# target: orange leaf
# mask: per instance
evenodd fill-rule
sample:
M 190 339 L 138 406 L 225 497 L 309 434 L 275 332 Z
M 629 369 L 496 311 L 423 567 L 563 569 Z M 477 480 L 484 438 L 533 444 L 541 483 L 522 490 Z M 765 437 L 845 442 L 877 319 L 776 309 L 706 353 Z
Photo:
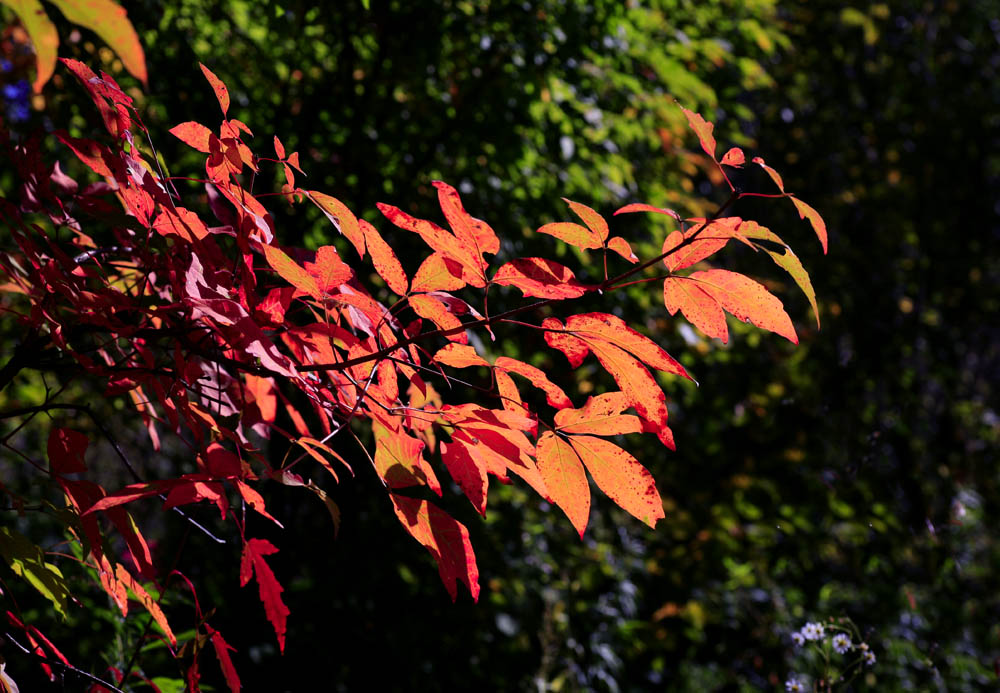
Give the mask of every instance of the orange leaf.
M 603 393 L 590 398 L 582 409 L 562 409 L 556 413 L 554 421 L 558 430 L 564 433 L 606 435 L 613 435 L 642 432 L 642 425 L 638 417 L 631 415 L 624 415 L 620 412 L 632 405 L 629 397 L 623 391 Z
M 792 200 L 802 219 L 807 219 L 813 228 L 823 248 L 824 254 L 827 252 L 827 230 L 825 222 L 817 211 L 807 204 L 798 199 L 793 197 Z
M 402 488 L 420 485 L 426 485 L 440 496 L 442 491 L 440 484 L 433 470 L 423 458 L 424 443 L 400 431 L 395 433 L 376 421 L 372 424 L 376 445 L 374 460 L 377 472 L 390 489 Z
M 480 592 L 478 567 L 466 527 L 429 501 L 405 497 L 392 494 L 391 498 L 397 517 L 407 531 L 428 550 L 438 565 L 440 576 L 453 601 L 457 598 L 457 581 L 464 582 L 476 602 Z
M 721 160 L 721 164 L 737 168 L 739 168 L 745 165 L 745 157 L 743 151 L 739 148 L 735 147 L 728 150 Z
M 383 203 L 377 203 L 378 209 L 395 225 L 402 229 L 417 233 L 432 250 L 439 252 L 460 263 L 464 270 L 464 281 L 479 289 L 485 286 L 484 263 L 474 248 L 468 247 L 452 234 L 430 221 L 414 217 L 394 206 Z
M 286 281 L 300 291 L 316 298 L 321 298 L 322 294 L 314 278 L 302 267 L 295 262 L 279 248 L 269 245 L 262 246 L 268 264 Z
M 472 347 L 464 344 L 451 343 L 440 349 L 431 359 L 446 366 L 458 368 L 462 368 L 474 366 L 480 366 L 489 367 L 490 364 L 477 354 L 476 350 Z
M 559 409 L 571 407 L 572 403 L 562 388 L 550 381 L 543 371 L 529 364 L 504 356 L 496 357 L 494 365 L 497 369 L 508 372 L 517 374 L 527 379 L 531 384 L 545 393 L 549 405 Z
M 798 341 L 792 324 L 779 299 L 773 295 L 761 284 L 743 275 L 724 270 L 709 270 L 694 273 L 688 278 L 698 282 L 701 287 L 721 304 L 723 308 L 738 318 L 762 328 L 777 333 L 797 345 Z
M 557 222 L 543 225 L 536 232 L 551 235 L 567 243 L 583 249 L 594 249 L 602 247 L 602 239 L 590 229 L 572 222 Z
M 580 297 L 587 292 L 588 288 L 576 280 L 575 276 L 570 269 L 556 262 L 543 258 L 529 257 L 516 259 L 502 266 L 493 278 L 493 283 L 508 286 L 512 285 L 521 290 L 525 296 L 559 299 Z
M 169 132 L 179 139 L 198 151 L 205 153 L 210 153 L 210 139 L 213 135 L 211 131 L 205 126 L 193 121 L 189 121 L 180 124 L 170 129 Z
M 230 99 L 228 90 L 225 84 L 210 70 L 204 64 L 199 63 L 201 70 L 215 93 L 224 116 L 226 115 L 230 104 Z
M 550 431 L 545 431 L 539 440 L 537 450 L 537 466 L 551 497 L 552 502 L 563 510 L 582 538 L 588 522 L 591 502 L 589 486 L 581 460 L 570 444 Z
M 165 208 L 153 222 L 154 229 L 163 236 L 176 235 L 190 242 L 196 239 L 203 239 L 210 233 L 198 216 L 186 208 L 175 206 L 172 210 Z
M 157 624 L 164 632 L 171 644 L 176 646 L 177 641 L 162 610 L 158 604 L 121 564 L 116 564 L 115 569 L 115 576 L 119 582 L 132 591 L 138 600 L 149 613 Z
M 700 114 L 681 107 L 692 129 L 694 130 L 698 137 L 702 148 L 714 161 L 715 159 L 716 141 L 713 135 L 714 125 L 710 122 L 706 121 Z
M 665 395 L 647 369 L 625 351 L 603 340 L 587 340 L 588 345 L 604 368 L 611 374 L 620 388 L 629 398 L 631 403 L 642 418 L 657 425 L 666 423 L 668 412 L 665 401 Z
M 406 274 L 392 248 L 388 245 L 375 227 L 363 219 L 358 221 L 363 232 L 365 243 L 376 271 L 394 293 L 401 296 L 407 294 L 408 280 Z
M 318 288 L 321 294 L 329 293 L 333 289 L 338 287 L 346 282 L 353 276 L 353 272 L 341 259 L 334 246 L 322 246 L 317 250 L 315 263 L 305 262 L 305 270 L 314 277 Z
M 66 20 L 89 29 L 95 33 L 117 53 L 127 71 L 142 82 L 147 85 L 147 70 L 143 50 L 138 36 L 127 16 L 126 10 L 117 3 L 110 0 L 88 0 L 84 2 L 65 0 L 52 0 L 59 8 Z
M 316 191 L 305 191 L 308 197 L 330 220 L 334 225 L 353 245 L 362 259 L 365 253 L 365 236 L 356 217 L 344 203 L 337 199 Z
M 666 238 L 662 248 L 663 253 L 670 253 L 664 260 L 664 264 L 672 271 L 683 269 L 702 261 L 724 247 L 730 239 L 737 237 L 737 229 L 742 220 L 737 217 L 727 217 L 714 221 L 703 227 L 704 220 L 693 220 L 697 225 L 685 232 L 674 231 Z M 677 251 L 669 252 L 678 247 Z
M 585 341 L 592 350 L 595 339 L 605 341 L 629 352 L 653 368 L 690 379 L 685 369 L 665 351 L 650 339 L 631 328 L 620 318 L 609 314 L 596 312 L 570 316 L 566 323 L 566 329 Z
M 774 169 L 766 164 L 763 158 L 759 157 L 754 157 L 752 161 L 762 167 L 768 174 L 775 183 L 781 192 L 784 192 L 784 188 L 783 181 L 779 173 Z
M 479 513 L 485 517 L 488 486 L 488 478 L 486 469 L 472 453 L 467 443 L 460 439 L 454 439 L 451 443 L 441 441 L 441 458 L 452 477 Z
M 504 408 L 515 413 L 524 413 L 526 409 L 516 385 L 511 377 L 504 371 L 500 369 L 495 369 L 494 374 L 497 388 L 497 392 L 501 399 L 501 403 Z
M 612 250 L 631 263 L 634 264 L 638 262 L 638 258 L 632 250 L 630 245 L 624 238 L 617 236 L 611 238 L 608 244 L 608 248 Z
M 457 317 L 451 313 L 443 302 L 431 296 L 424 294 L 410 296 L 408 299 L 410 307 L 421 317 L 430 320 L 441 330 L 457 330 L 447 335 L 447 339 L 462 344 L 468 344 L 468 337 L 465 331 L 456 329 L 461 327 L 461 323 Z
M 740 225 L 739 233 L 747 238 L 768 240 L 779 245 L 782 249 L 781 253 L 761 244 L 756 244 L 773 259 L 776 264 L 786 270 L 807 297 L 815 316 L 818 329 L 820 325 L 820 321 L 815 291 L 811 283 L 811 279 L 799 259 L 781 238 L 765 227 L 759 226 L 756 222 L 747 221 Z
M 646 212 L 657 213 L 670 216 L 678 221 L 682 220 L 680 215 L 671 209 L 657 207 L 643 203 L 633 203 L 624 206 L 617 210 L 614 215 L 625 213 Z
M 686 319 L 708 336 L 720 339 L 724 343 L 728 343 L 728 330 L 723 309 L 717 300 L 697 283 L 686 277 L 666 277 L 664 284 L 664 304 L 672 316 L 680 309 Z
M 441 181 L 433 181 L 433 185 L 438 191 L 439 203 L 446 218 L 458 240 L 470 249 L 475 249 L 476 255 L 480 256 L 484 253 L 496 254 L 500 247 L 500 242 L 492 228 L 485 222 L 470 215 L 465 210 L 457 191 L 450 185 Z
M 557 318 L 545 318 L 541 325 L 545 329 L 544 338 L 549 347 L 562 351 L 574 369 L 581 365 L 589 351 L 586 343 L 567 333 L 562 323 Z
M 587 435 L 569 437 L 569 443 L 602 491 L 626 511 L 649 526 L 655 527 L 656 522 L 664 517 L 663 505 L 652 476 L 633 456 L 621 448 L 603 439 Z
M 463 275 L 462 265 L 457 261 L 438 252 L 434 252 L 423 261 L 415 274 L 411 289 L 416 292 L 443 291 L 455 291 L 462 288 L 466 285 Z
M 563 198 L 575 214 L 581 218 L 587 226 L 597 237 L 602 245 L 609 235 L 609 229 L 606 220 L 597 212 L 588 206 Z

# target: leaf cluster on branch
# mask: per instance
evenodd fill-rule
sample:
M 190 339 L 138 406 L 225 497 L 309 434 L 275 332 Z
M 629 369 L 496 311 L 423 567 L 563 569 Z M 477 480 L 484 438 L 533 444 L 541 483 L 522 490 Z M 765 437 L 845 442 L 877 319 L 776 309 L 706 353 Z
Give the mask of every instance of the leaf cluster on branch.
M 85 186 L 41 160 L 36 141 L 5 143 L 21 177 L 20 200 L 0 199 L 0 214 L 16 245 L 0 254 L 2 304 L 25 331 L 20 347 L 0 372 L 0 390 L 23 370 L 42 367 L 53 354 L 70 360 L 109 397 L 129 397 L 157 451 L 168 435 L 187 450 L 193 471 L 166 478 L 145 478 L 88 406 L 62 399 L 58 390 L 36 406 L 0 411 L 0 418 L 25 422 L 62 408 L 89 415 L 135 482 L 109 491 L 92 479 L 86 434 L 58 426 L 48 435 L 48 463 L 19 454 L 66 497 L 61 517 L 84 565 L 125 616 L 131 599 L 142 604 L 175 657 L 187 657 L 188 686 L 197 690 L 199 651 L 211 642 L 232 691 L 240 686 L 227 643 L 197 602 L 192 640 L 182 647 L 159 602 L 169 587 L 192 582 L 157 564 L 128 504 L 152 496 L 214 539 L 181 508 L 208 502 L 234 527 L 242 545 L 239 584 L 255 583 L 282 650 L 289 616 L 280 582 L 268 562 L 279 547 L 248 532 L 247 509 L 280 527 L 264 498 L 268 482 L 300 488 L 340 515 L 324 487 L 346 474 L 377 474 L 401 526 L 429 551 L 453 600 L 461 582 L 475 601 L 480 595 L 479 572 L 467 527 L 440 507 L 442 467 L 479 513 L 485 515 L 491 482 L 521 481 L 564 512 L 582 537 L 592 505 L 589 478 L 620 507 L 652 528 L 665 512 L 651 473 L 616 441 L 622 434 L 651 433 L 673 450 L 666 395 L 651 370 L 690 379 L 684 367 L 654 341 L 611 312 L 571 312 L 571 301 L 588 295 L 600 299 L 637 282 L 662 281 L 664 304 L 710 337 L 728 340 L 725 312 L 797 343 L 795 330 L 779 299 L 758 282 L 734 271 L 692 268 L 734 242 L 765 252 L 790 274 L 816 310 L 814 290 L 799 260 L 779 236 L 755 222 L 725 214 L 743 196 L 789 197 L 826 246 L 825 226 L 816 211 L 785 191 L 779 175 L 757 157 L 780 191 L 769 194 L 743 192 L 731 183 L 726 171 L 747 165 L 738 148 L 717 159 L 711 125 L 691 111 L 683 111 L 731 190 L 730 198 L 709 218 L 685 219 L 671 210 L 631 203 L 614 214 L 649 212 L 668 216 L 674 226 L 657 256 L 640 260 L 598 211 L 567 199 L 574 220 L 542 225 L 537 231 L 602 257 L 603 278 L 584 282 L 568 266 L 543 257 L 504 258 L 494 228 L 466 211 L 455 187 L 434 183 L 446 227 L 380 202 L 377 207 L 391 225 L 420 239 L 428 252 L 408 273 L 387 235 L 331 196 L 302 187 L 299 156 L 273 137 L 273 156 L 253 152 L 249 125 L 230 117 L 227 86 L 202 65 L 223 117 L 217 130 L 191 121 L 172 128 L 172 134 L 206 156 L 204 177 L 168 176 L 131 98 L 110 77 L 74 60 L 63 60 L 95 103 L 109 137 L 102 141 L 54 135 L 102 180 Z M 574 369 L 593 357 L 615 387 L 580 401 L 536 365 L 495 353 L 485 345 L 502 330 L 560 351 Z M 264 199 L 317 206 L 348 243 L 350 258 L 328 244 L 313 252 L 284 246 Z M 5 528 L 0 554 L 62 613 L 73 596 L 61 571 L 28 538 Z M 31 645 L 46 661 L 63 656 L 34 626 L 17 621 Z M 285 180 L 278 194 L 253 191 L 266 167 L 276 167 Z M 280 462 L 263 454 L 262 440 L 285 438 L 291 451 Z M 349 462 L 340 439 L 354 439 L 359 456 Z M 474 402 L 454 398 L 464 387 L 482 393 Z M 55 233 L 30 220 L 37 213 L 47 214 Z M 14 504 L 26 502 L 11 489 L 3 489 Z

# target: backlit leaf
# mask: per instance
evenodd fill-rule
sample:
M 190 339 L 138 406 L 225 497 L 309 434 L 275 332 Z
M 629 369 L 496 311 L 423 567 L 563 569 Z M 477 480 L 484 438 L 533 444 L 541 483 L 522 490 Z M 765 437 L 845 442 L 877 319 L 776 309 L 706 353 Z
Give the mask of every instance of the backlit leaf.
M 694 273 L 688 278 L 697 281 L 704 290 L 721 304 L 723 308 L 738 318 L 762 328 L 776 333 L 797 344 L 798 340 L 792 324 L 779 299 L 773 295 L 761 284 L 743 275 L 724 270 L 709 270 Z
M 624 206 L 615 211 L 614 215 L 626 213 L 647 212 L 663 214 L 671 217 L 679 221 L 681 220 L 680 214 L 670 209 L 657 207 L 643 203 L 633 203 Z
M 542 258 L 529 257 L 516 259 L 502 266 L 493 278 L 493 283 L 508 286 L 514 286 L 522 291 L 525 296 L 560 299 L 580 297 L 589 289 L 576 280 L 575 276 L 570 269 L 554 261 Z
M 142 586 L 121 564 L 116 564 L 115 569 L 115 576 L 119 582 L 129 589 L 148 612 L 167 637 L 171 644 L 176 646 L 177 640 L 171 629 L 164 613 L 157 602 Z
M 125 9 L 111 0 L 49 0 L 60 9 L 66 20 L 89 29 L 99 36 L 119 57 L 127 71 L 142 82 L 147 85 L 147 71 L 143 50 L 138 36 L 126 13 Z
M 481 256 L 484 253 L 496 254 L 500 247 L 500 242 L 492 228 L 485 222 L 470 215 L 465 210 L 458 193 L 452 186 L 441 181 L 433 181 L 433 185 L 438 191 L 439 202 L 443 212 L 456 237 L 461 242 Z
M 631 263 L 634 264 L 638 262 L 638 258 L 632 250 L 630 245 L 624 238 L 617 236 L 611 238 L 608 244 L 608 248 L 612 250 Z
M 228 90 L 225 84 L 208 68 L 203 63 L 198 63 L 206 79 L 209 83 L 215 93 L 224 116 L 227 114 L 230 103 L 230 99 Z
M 726 165 L 738 168 L 745 166 L 745 157 L 743 152 L 740 148 L 734 147 L 727 151 L 720 163 Z
M 655 527 L 656 522 L 664 517 L 663 504 L 652 476 L 647 469 L 640 464 L 636 458 L 621 448 L 601 438 L 587 435 L 569 436 L 569 443 L 581 460 L 599 488 L 627 512 L 651 527 Z
M 619 317 L 605 313 L 594 313 L 571 315 L 566 322 L 566 328 L 576 336 L 587 341 L 589 347 L 593 349 L 592 343 L 597 340 L 605 341 L 631 353 L 653 368 L 691 379 L 682 365 L 652 340 L 633 329 Z
M 269 245 L 262 246 L 268 264 L 286 281 L 300 291 L 316 298 L 321 298 L 322 294 L 316 281 L 306 270 L 295 262 L 279 248 Z
M 808 220 L 815 232 L 823 248 L 824 254 L 827 252 L 827 230 L 825 222 L 817 211 L 807 204 L 798 199 L 793 197 L 792 201 L 799 213 L 801 218 Z
M 584 249 L 594 249 L 602 247 L 602 239 L 592 230 L 578 224 L 569 222 L 548 223 L 537 229 L 537 232 L 551 235 L 571 245 Z
M 372 262 L 377 272 L 393 292 L 400 296 L 406 295 L 408 288 L 408 280 L 405 272 L 400 262 L 392 249 L 374 226 L 361 218 L 359 225 L 362 230 L 366 247 L 371 256 Z
M 189 121 L 180 124 L 170 129 L 169 132 L 179 139 L 198 151 L 205 153 L 210 153 L 210 140 L 213 134 L 207 127 L 196 122 Z
M 558 430 L 564 433 L 604 435 L 603 436 L 642 432 L 642 424 L 638 417 L 620 413 L 624 410 L 632 406 L 630 399 L 623 391 L 603 393 L 589 398 L 584 407 L 580 409 L 562 409 L 556 413 L 554 421 Z
M 274 628 L 281 653 L 284 649 L 287 617 L 291 613 L 281 598 L 282 588 L 264 557 L 278 552 L 277 548 L 265 539 L 250 538 L 244 546 L 240 569 L 240 584 L 244 587 L 255 573 L 258 582 L 260 598 L 265 608 L 265 613 Z
M 479 355 L 473 347 L 463 344 L 451 343 L 442 348 L 434 355 L 432 360 L 447 366 L 458 368 L 477 366 L 489 367 L 490 364 Z
M 55 70 L 59 40 L 56 28 L 38 0 L 4 0 L 4 4 L 8 5 L 17 15 L 30 38 L 35 51 L 37 72 L 33 87 L 35 93 L 40 93 L 44 85 L 51 77 Z
M 568 442 L 550 431 L 546 431 L 540 438 L 537 447 L 537 466 L 553 503 L 563 510 L 582 538 L 588 522 L 591 500 L 589 486 L 581 459 Z
M 708 336 L 720 339 L 724 343 L 728 343 L 728 329 L 723 308 L 717 300 L 696 282 L 686 277 L 667 277 L 664 282 L 664 304 L 672 316 L 680 309 L 686 319 Z
M 759 157 L 754 157 L 752 161 L 762 167 L 768 174 L 781 192 L 784 192 L 784 187 L 782 178 L 776 170 L 766 164 L 763 158 L 758 156 Z
M 351 243 L 362 259 L 365 254 L 365 236 L 357 218 L 345 204 L 336 198 L 314 191 L 306 191 L 306 194 L 315 205 L 320 208 L 337 228 Z
M 441 458 L 452 477 L 479 513 L 485 517 L 488 486 L 488 478 L 486 468 L 478 462 L 465 441 L 458 439 L 449 442 L 441 441 Z
M 353 276 L 353 272 L 341 259 L 335 248 L 329 245 L 320 247 L 317 251 L 315 263 L 305 262 L 305 270 L 315 278 L 317 287 L 322 295 L 343 284 Z
M 25 580 L 41 594 L 50 601 L 57 612 L 65 619 L 67 615 L 66 607 L 70 592 L 58 567 L 45 561 L 43 550 L 21 534 L 8 527 L 0 527 L 0 553 L 16 575 Z
M 702 148 L 714 161 L 715 159 L 716 141 L 713 135 L 714 125 L 706 120 L 699 114 L 682 107 L 681 108 L 691 127 L 697 135 Z
M 459 329 L 462 324 L 456 316 L 451 313 L 443 302 L 431 296 L 424 294 L 412 295 L 408 298 L 409 306 L 421 317 L 432 321 L 439 329 L 448 331 L 454 330 L 447 335 L 447 339 L 462 344 L 468 344 L 468 337 L 465 330 Z
M 596 236 L 602 245 L 609 235 L 609 228 L 605 219 L 597 212 L 588 206 L 563 198 L 575 214 L 581 218 L 587 226 Z
M 786 270 L 806 296 L 812 308 L 818 327 L 820 327 L 820 321 L 815 291 L 811 283 L 811 279 L 799 259 L 781 238 L 765 227 L 759 226 L 756 222 L 746 221 L 740 227 L 740 233 L 747 238 L 768 240 L 781 246 L 781 253 L 761 244 L 757 245 L 773 259 L 776 264 Z
M 466 285 L 463 275 L 462 264 L 438 252 L 434 252 L 423 261 L 415 274 L 411 289 L 415 292 L 446 291 L 455 291 L 462 288 Z
M 545 330 L 544 335 L 545 342 L 551 347 L 562 351 L 569 361 L 573 369 L 578 368 L 583 362 L 589 351 L 586 343 L 566 332 L 563 324 L 557 318 L 547 318 L 542 322 L 542 326 Z
M 498 356 L 494 363 L 495 368 L 511 373 L 515 373 L 525 378 L 535 387 L 545 392 L 548 404 L 553 407 L 560 409 L 571 407 L 572 403 L 562 388 L 550 381 L 543 371 L 531 365 L 506 356 Z
M 390 489 L 404 488 L 412 486 L 425 485 L 432 489 L 437 495 L 441 496 L 441 486 L 433 470 L 423 458 L 422 454 L 425 444 L 401 431 L 392 431 L 376 421 L 373 425 L 376 447 L 374 459 L 377 472 Z

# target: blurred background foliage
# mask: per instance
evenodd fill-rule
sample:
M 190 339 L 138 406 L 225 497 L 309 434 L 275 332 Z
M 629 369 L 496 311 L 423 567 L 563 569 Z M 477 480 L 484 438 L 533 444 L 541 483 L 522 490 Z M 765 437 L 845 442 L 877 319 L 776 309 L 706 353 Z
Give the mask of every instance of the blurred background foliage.
M 203 61 L 230 86 L 235 113 L 256 132 L 258 155 L 267 156 L 272 133 L 302 155 L 308 187 L 331 193 L 371 220 L 377 199 L 438 219 L 432 180 L 440 178 L 460 187 L 467 208 L 496 227 L 510 256 L 568 253 L 532 228 L 569 217 L 562 195 L 609 213 L 622 203 L 641 200 L 698 216 L 720 201 L 718 179 L 691 137 L 674 100 L 716 122 L 720 148 L 743 145 L 783 172 L 787 187 L 823 213 L 831 233 L 826 258 L 790 204 L 746 204 L 733 213 L 758 219 L 790 241 L 810 272 L 821 303 L 822 332 L 792 286 L 773 281 L 800 330 L 798 348 L 737 323 L 726 347 L 668 317 L 654 288 L 633 287 L 613 308 L 652 334 L 695 373 L 699 388 L 667 382 L 677 454 L 632 435 L 626 445 L 653 471 L 668 514 L 652 533 L 598 497 L 582 543 L 563 516 L 515 486 L 500 488 L 485 522 L 458 499 L 450 509 L 471 528 L 485 588 L 479 604 L 450 602 L 426 553 L 398 528 L 377 480 L 363 473 L 330 490 L 343 514 L 337 538 L 325 510 L 280 487 L 268 505 L 290 530 L 267 535 L 282 549 L 274 564 L 292 612 L 286 655 L 280 656 L 255 594 L 236 588 L 237 552 L 165 521 L 158 540 L 164 556 L 184 545 L 180 567 L 220 609 L 212 622 L 239 650 L 234 657 L 251 690 L 306 690 L 318 675 L 334 689 L 445 690 L 463 689 L 742 691 L 781 690 L 790 672 L 804 672 L 788 634 L 808 620 L 850 616 L 874 648 L 879 662 L 853 683 L 854 689 L 976 691 L 996 685 L 1000 654 L 1000 555 L 993 523 L 1000 512 L 998 437 L 999 313 L 1000 25 L 993 2 L 623 2 L 432 2 L 252 3 L 233 0 L 142 0 L 125 4 L 146 48 L 151 85 L 141 104 L 161 155 L 175 175 L 199 175 L 197 157 L 165 131 L 181 120 L 218 121 L 217 105 L 196 64 Z M 62 71 L 39 97 L 20 89 L 32 63 L 15 24 L 3 36 L 5 121 L 16 134 L 63 126 L 82 134 L 95 126 L 92 108 Z M 76 664 L 96 672 L 128 656 L 133 632 L 99 602 L 46 632 L 56 640 L 79 642 Z M 561 358 L 509 333 L 488 348 L 530 359 L 584 391 L 606 387 L 593 370 L 571 373 Z M 309 209 L 274 205 L 282 243 L 328 244 L 333 230 Z M 117 73 L 116 57 L 87 33 L 60 25 L 61 53 Z M 656 253 L 669 227 L 659 220 L 615 220 L 643 258 Z M 781 276 L 740 248 L 727 250 L 727 266 L 771 279 Z M 599 263 L 579 255 L 564 261 L 596 276 Z M 763 178 L 747 173 L 744 186 L 769 191 Z M 29 399 L 36 381 L 1 397 Z M 206 657 L 203 680 L 223 685 Z M 125 443 L 138 453 L 146 444 L 138 432 Z M 117 629 L 116 652 L 106 647 L 107 627 Z M 5 352 L 18 337 L 5 329 Z

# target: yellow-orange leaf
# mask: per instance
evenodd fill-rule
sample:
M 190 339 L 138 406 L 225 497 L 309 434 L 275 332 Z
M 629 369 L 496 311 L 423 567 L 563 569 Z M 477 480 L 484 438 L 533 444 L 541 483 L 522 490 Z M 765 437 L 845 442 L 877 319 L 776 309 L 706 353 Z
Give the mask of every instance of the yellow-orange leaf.
M 632 405 L 629 397 L 622 391 L 604 393 L 590 398 L 582 409 L 562 409 L 556 413 L 554 421 L 558 430 L 564 433 L 604 435 L 612 435 L 641 432 L 642 424 L 638 417 L 631 415 L 625 415 L 621 412 Z
M 371 256 L 372 261 L 376 271 L 394 293 L 401 296 L 406 295 L 408 288 L 408 280 L 405 272 L 400 262 L 392 249 L 374 226 L 365 220 L 361 219 L 359 225 L 362 230 L 366 247 Z
M 594 249 L 602 247 L 602 239 L 593 231 L 583 226 L 570 222 L 557 222 L 543 225 L 536 232 L 551 235 L 567 243 L 583 249 Z
M 809 221 L 821 243 L 824 253 L 824 255 L 827 251 L 827 230 L 825 222 L 817 211 L 807 204 L 798 199 L 793 197 L 792 200 L 801 217 Z
M 463 269 L 460 263 L 436 251 L 430 255 L 422 262 L 415 275 L 411 288 L 415 292 L 446 291 L 455 291 L 464 287 L 466 283 L 463 278 Z
M 268 264 L 286 281 L 300 291 L 316 298 L 321 298 L 321 293 L 316 281 L 304 268 L 300 266 L 281 250 L 275 246 L 263 245 L 263 250 Z
M 549 379 L 542 370 L 536 367 L 509 357 L 499 356 L 494 363 L 495 367 L 504 371 L 517 374 L 525 378 L 534 386 L 545 392 L 549 405 L 559 409 L 571 407 L 572 403 L 564 391 Z
M 465 330 L 461 330 L 461 323 L 457 317 L 451 313 L 443 302 L 431 296 L 424 294 L 409 296 L 408 302 L 413 311 L 421 317 L 432 321 L 439 329 L 452 332 L 446 335 L 449 340 L 463 344 L 468 344 L 468 337 Z
M 627 512 L 651 527 L 655 527 L 656 522 L 664 517 L 663 505 L 652 476 L 633 456 L 621 448 L 603 439 L 587 435 L 576 435 L 569 438 L 569 443 L 581 460 L 599 488 Z
M 716 299 L 695 282 L 686 277 L 667 277 L 664 282 L 664 304 L 672 316 L 680 310 L 687 320 L 709 337 L 721 339 L 724 344 L 728 342 L 728 330 L 723 309 Z
M 713 134 L 714 126 L 711 122 L 706 121 L 700 114 L 681 107 L 691 127 L 697 135 L 702 148 L 715 161 L 716 141 Z
M 344 203 L 337 199 L 316 191 L 305 191 L 308 197 L 330 220 L 334 225 L 353 245 L 362 259 L 365 253 L 365 236 L 356 217 Z
M 433 470 L 422 456 L 424 443 L 400 431 L 391 431 L 376 420 L 372 425 L 376 444 L 376 452 L 374 458 L 376 469 L 389 488 L 394 489 L 427 484 L 437 495 L 441 496 L 441 486 Z
M 773 295 L 761 284 L 743 275 L 725 270 L 710 270 L 694 273 L 688 278 L 699 282 L 702 289 L 720 303 L 724 309 L 740 319 L 780 335 L 797 344 L 798 340 L 793 326 L 779 299 Z
M 125 9 L 111 0 L 49 0 L 59 8 L 66 20 L 89 29 L 99 36 L 120 58 L 125 69 L 144 84 L 147 84 L 147 72 L 143 50 L 138 36 L 126 13 Z
M 602 245 L 609 235 L 609 228 L 605 219 L 597 212 L 588 206 L 563 198 L 577 216 L 579 216 L 600 241 Z
M 581 459 L 568 442 L 550 431 L 545 431 L 539 440 L 537 448 L 537 466 L 548 490 L 553 503 L 563 510 L 582 538 L 588 522 L 591 500 L 589 486 Z
M 649 338 L 629 327 L 622 319 L 610 314 L 596 312 L 570 316 L 566 322 L 566 329 L 585 341 L 592 350 L 594 340 L 603 340 L 629 352 L 650 366 L 662 371 L 690 378 L 683 366 Z
M 458 368 L 462 368 L 474 366 L 480 366 L 489 367 L 489 363 L 479 356 L 474 348 L 465 344 L 452 343 L 445 346 L 438 351 L 434 356 L 432 360 L 447 366 Z

